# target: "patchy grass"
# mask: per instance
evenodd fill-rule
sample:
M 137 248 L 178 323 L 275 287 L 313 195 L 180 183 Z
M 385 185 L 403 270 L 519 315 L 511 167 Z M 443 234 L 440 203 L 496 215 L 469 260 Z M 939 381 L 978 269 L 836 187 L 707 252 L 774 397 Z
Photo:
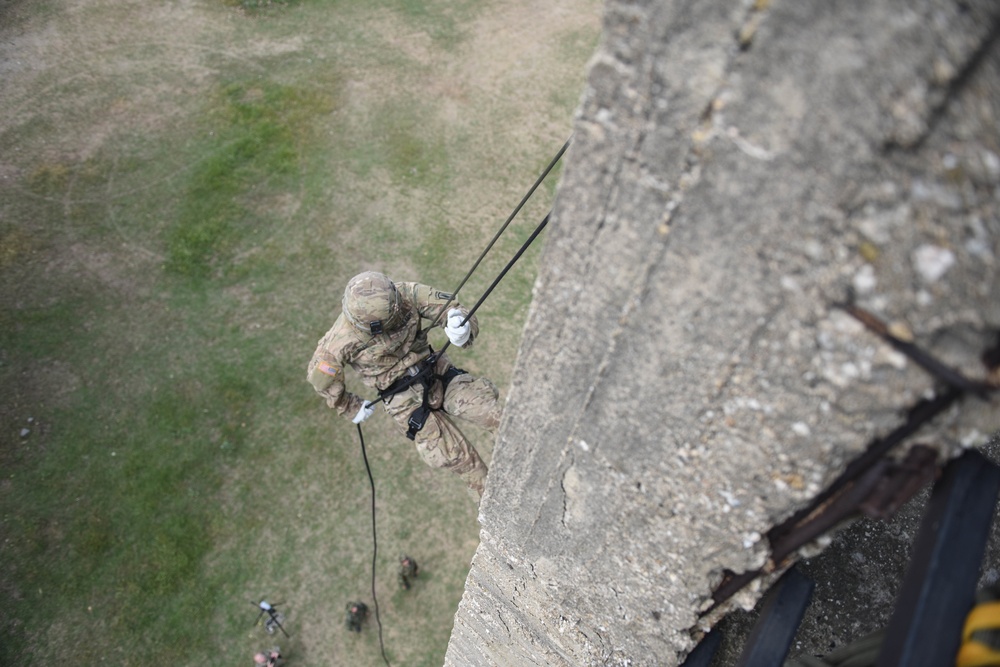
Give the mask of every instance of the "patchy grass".
M 221 87 L 215 105 L 207 114 L 211 120 L 210 140 L 203 148 L 207 153 L 189 172 L 175 221 L 167 231 L 167 270 L 191 278 L 203 278 L 224 272 L 226 261 L 241 244 L 259 237 L 269 221 L 259 214 L 259 198 L 254 196 L 254 190 L 265 186 L 270 191 L 292 189 L 301 170 L 302 156 L 311 135 L 312 119 L 331 113 L 336 106 L 330 96 L 309 88 L 280 85 L 264 79 L 248 82 L 230 83 Z
M 340 292 L 350 275 L 370 267 L 451 290 L 567 134 L 583 62 L 567 64 L 565 47 L 553 48 L 524 72 L 497 27 L 538 8 L 439 2 L 299 2 L 164 6 L 72 2 L 33 13 L 21 2 L 15 31 L 35 31 L 31 40 L 11 41 L 14 56 L 33 65 L 8 72 L 0 108 L 0 422 L 0 642 L 9 661 L 29 667 L 73 662 L 125 665 L 232 665 L 277 642 L 294 665 L 381 664 L 374 618 L 359 637 L 343 630 L 344 604 L 352 598 L 372 602 L 370 493 L 355 428 L 326 409 L 305 381 L 305 363 L 335 315 Z M 427 468 L 384 416 L 376 416 L 363 431 L 377 487 L 379 553 L 376 574 L 387 651 L 394 664 L 440 666 L 477 538 L 476 509 L 457 477 Z M 533 248 L 480 310 L 484 344 L 452 355 L 456 363 L 506 385 L 527 308 L 537 248 Z M 465 288 L 462 301 L 472 304 L 552 203 L 547 185 Z M 271 637 L 253 624 L 260 598 L 279 603 L 293 638 Z M 409 594 L 395 589 L 395 561 L 404 550 L 421 562 L 421 579 Z M 544 83 L 542 93 L 512 102 L 502 92 L 523 76 Z M 557 34 L 596 30 L 598 7 L 587 17 L 549 28 Z M 509 67 L 483 61 L 483 79 L 464 79 L 480 57 L 509 52 Z M 484 434 L 471 432 L 488 456 Z
M 477 2 L 470 0 L 449 1 L 441 0 L 381 0 L 376 4 L 381 4 L 406 17 L 407 22 L 426 32 L 439 48 L 453 49 L 468 36 L 464 27 L 467 21 L 478 12 L 483 10 L 487 3 Z

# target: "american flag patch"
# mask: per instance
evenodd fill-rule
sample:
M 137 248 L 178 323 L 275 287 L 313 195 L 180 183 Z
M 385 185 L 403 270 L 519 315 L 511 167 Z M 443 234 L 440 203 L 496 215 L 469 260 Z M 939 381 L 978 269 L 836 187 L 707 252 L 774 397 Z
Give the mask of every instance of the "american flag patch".
M 325 361 L 320 361 L 316 368 L 319 371 L 323 373 L 331 376 L 335 376 L 340 373 L 341 369 L 338 368 L 331 365 Z

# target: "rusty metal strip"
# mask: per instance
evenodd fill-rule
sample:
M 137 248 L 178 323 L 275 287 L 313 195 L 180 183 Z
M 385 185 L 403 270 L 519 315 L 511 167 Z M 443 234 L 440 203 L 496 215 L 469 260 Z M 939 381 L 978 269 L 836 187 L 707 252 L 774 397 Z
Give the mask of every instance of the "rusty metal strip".
M 731 572 L 719 586 L 713 599 L 717 602 L 722 602 L 758 576 L 775 570 L 783 565 L 786 558 L 804 545 L 823 534 L 841 522 L 861 513 L 872 518 L 885 518 L 891 515 L 938 474 L 937 453 L 933 448 L 915 444 L 902 463 L 896 464 L 886 459 L 878 460 L 859 481 L 847 484 L 845 488 L 791 526 L 781 525 L 787 530 L 771 541 L 772 561 L 764 568 L 739 575 Z
M 841 492 L 817 509 L 803 520 L 790 527 L 789 530 L 771 542 L 772 560 L 776 564 L 780 564 L 802 546 L 824 534 L 846 520 L 858 515 L 860 505 L 871 495 L 887 472 L 890 462 L 884 459 L 871 466 L 859 480 L 844 487 Z
M 919 444 L 913 446 L 900 464 L 892 466 L 886 475 L 880 479 L 876 488 L 859 506 L 862 513 L 872 519 L 884 519 L 893 515 L 904 504 L 923 488 L 935 480 L 939 473 L 938 452 L 933 448 Z
M 885 458 L 878 460 L 858 479 L 845 483 L 841 489 L 792 524 L 790 520 L 777 527 L 783 530 L 770 540 L 772 556 L 763 568 L 738 574 L 729 572 L 713 594 L 713 604 L 703 615 L 708 613 L 759 576 L 776 571 L 788 564 L 787 560 L 799 549 L 845 521 L 862 514 L 874 518 L 885 518 L 891 515 L 938 474 L 937 451 L 927 446 L 915 445 L 901 464 Z
M 814 512 L 845 487 L 863 474 L 894 447 L 916 432 L 923 425 L 944 411 L 962 396 L 964 392 L 959 389 L 952 388 L 944 393 L 929 400 L 924 399 L 918 402 L 909 412 L 905 422 L 883 438 L 877 438 L 870 443 L 865 452 L 850 462 L 838 478 L 803 509 L 793 514 L 791 518 L 768 531 L 768 537 L 772 544 L 783 539 L 784 535 L 794 530 L 800 522 Z
M 908 412 L 905 422 L 883 438 L 875 438 L 862 454 L 850 462 L 836 480 L 806 506 L 767 533 L 772 556 L 760 569 L 739 573 L 728 572 L 712 594 L 713 604 L 700 615 L 707 615 L 753 580 L 787 565 L 786 560 L 800 548 L 842 521 L 860 512 L 875 519 L 889 517 L 939 473 L 936 451 L 916 444 L 899 465 L 885 458 L 889 451 L 969 392 L 989 401 L 989 394 L 1000 387 L 1000 380 L 987 382 L 969 380 L 910 342 L 904 341 L 892 334 L 884 323 L 871 313 L 849 302 L 840 306 L 936 378 L 945 382 L 948 388 L 932 398 L 919 400 Z M 1000 375 L 1000 333 L 996 343 L 982 354 L 982 361 L 994 376 Z
M 872 313 L 852 303 L 840 304 L 840 307 L 888 343 L 895 349 L 902 353 L 934 377 L 955 388 L 961 389 L 985 400 L 996 387 L 991 384 L 967 378 L 958 371 L 948 366 L 929 353 L 923 350 L 910 341 L 902 340 L 891 332 L 887 324 Z

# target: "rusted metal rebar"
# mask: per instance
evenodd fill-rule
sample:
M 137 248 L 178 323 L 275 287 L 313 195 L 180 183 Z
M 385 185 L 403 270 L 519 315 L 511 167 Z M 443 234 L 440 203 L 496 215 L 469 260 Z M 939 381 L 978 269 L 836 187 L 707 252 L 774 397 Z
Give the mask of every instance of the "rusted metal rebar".
M 852 460 L 835 480 L 803 508 L 767 532 L 772 555 L 762 568 L 741 573 L 728 572 L 713 594 L 713 603 L 701 616 L 708 614 L 756 578 L 783 568 L 796 551 L 845 520 L 861 514 L 874 518 L 885 518 L 893 514 L 918 491 L 938 476 L 941 467 L 936 450 L 925 445 L 914 445 L 901 462 L 892 461 L 887 455 L 894 448 L 965 395 L 972 394 L 986 401 L 1000 386 L 1000 332 L 993 347 L 983 352 L 981 359 L 988 371 L 988 381 L 971 380 L 908 340 L 904 340 L 890 330 L 889 326 L 872 313 L 856 305 L 850 295 L 848 301 L 838 305 L 946 386 L 932 398 L 920 400 L 908 411 L 904 422 L 886 436 L 873 439 L 861 455 Z

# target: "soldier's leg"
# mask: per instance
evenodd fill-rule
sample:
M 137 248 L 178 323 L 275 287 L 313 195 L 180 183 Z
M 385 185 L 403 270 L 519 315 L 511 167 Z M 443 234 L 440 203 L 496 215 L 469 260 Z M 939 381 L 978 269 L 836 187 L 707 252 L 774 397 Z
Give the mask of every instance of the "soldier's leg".
M 423 429 L 416 434 L 415 443 L 418 452 L 429 466 L 448 470 L 460 476 L 475 496 L 481 498 L 488 470 L 478 453 L 448 416 L 439 411 L 432 411 L 428 417 Z M 397 424 L 405 430 L 408 414 L 393 415 Z
M 447 414 L 470 422 L 495 433 L 499 425 L 502 409 L 497 388 L 489 379 L 465 374 L 454 377 L 449 384 L 444 397 L 443 408 Z

